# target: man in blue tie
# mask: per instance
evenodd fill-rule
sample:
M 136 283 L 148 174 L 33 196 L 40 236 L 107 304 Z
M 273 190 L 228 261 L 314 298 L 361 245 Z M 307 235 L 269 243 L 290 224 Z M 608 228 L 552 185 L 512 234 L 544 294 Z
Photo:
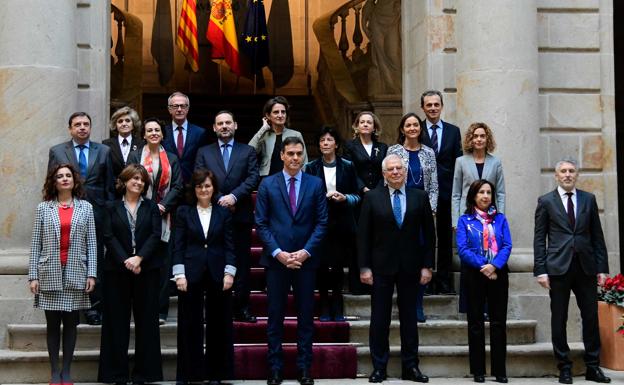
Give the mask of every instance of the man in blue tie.
M 91 125 L 91 118 L 86 112 L 74 112 L 69 119 L 69 132 L 72 138 L 71 140 L 51 147 L 49 153 L 48 169 L 60 164 L 72 164 L 80 172 L 86 192 L 86 198 L 92 205 L 96 223 L 100 223 L 105 210 L 104 206 L 105 202 L 114 199 L 114 178 L 110 150 L 108 146 L 90 141 Z M 86 319 L 89 324 L 96 325 L 101 323 L 99 304 L 101 297 L 101 285 L 96 283 L 96 288 L 90 295 L 93 307 L 86 312 Z M 101 226 L 96 227 L 98 264 L 98 281 L 101 276 L 100 272 L 103 259 L 103 242 Z
M 326 232 L 328 216 L 324 185 L 320 178 L 302 172 L 303 162 L 305 156 L 303 142 L 300 137 L 286 137 L 282 143 L 280 155 L 284 165 L 283 170 L 263 179 L 257 192 L 255 216 L 258 234 L 265 247 L 260 262 L 265 268 L 267 284 L 268 306 L 268 359 L 269 369 L 268 385 L 279 385 L 282 381 L 283 355 L 282 344 L 283 324 L 289 290 L 292 285 L 297 309 L 297 339 L 298 351 L 296 363 L 298 370 L 298 380 L 301 385 L 312 385 L 314 381 L 311 376 L 310 369 L 312 358 L 312 340 L 314 332 L 313 319 L 315 275 L 320 261 L 321 242 Z
M 428 377 L 419 371 L 417 315 L 416 306 L 418 286 L 427 284 L 432 276 L 431 270 L 434 259 L 435 233 L 431 210 L 427 194 L 422 190 L 406 187 L 407 164 L 396 154 L 386 156 L 382 163 L 382 171 L 386 184 L 369 191 L 364 197 L 361 210 L 357 238 L 358 261 L 360 268 L 360 279 L 365 284 L 372 285 L 370 333 L 369 338 L 370 351 L 374 369 L 369 378 L 369 382 L 378 383 L 388 378 L 386 370 L 389 357 L 389 328 L 391 320 L 392 300 L 395 284 L 398 292 L 397 302 L 401 327 L 401 345 L 402 379 L 418 382 L 428 382 Z
M 451 199 L 455 162 L 456 158 L 462 155 L 461 135 L 458 127 L 442 120 L 441 116 L 444 104 L 441 92 L 436 90 L 428 90 L 421 95 L 421 106 L 426 116 L 426 128 L 424 132 L 423 143 L 433 149 L 436 155 L 439 193 L 436 216 L 438 243 L 437 267 L 434 292 L 438 294 L 455 294 L 450 274 L 452 255 L 453 233 L 451 215 Z
M 218 204 L 231 210 L 233 214 L 233 230 L 237 271 L 234 284 L 235 297 L 234 310 L 234 317 L 236 321 L 256 323 L 256 318 L 249 310 L 250 287 L 249 287 L 251 235 L 252 227 L 254 220 L 251 194 L 257 187 L 259 180 L 259 171 L 256 150 L 249 145 L 233 140 L 237 129 L 237 123 L 232 112 L 224 110 L 217 113 L 214 120 L 213 129 L 218 139 L 217 143 L 210 144 L 199 149 L 195 163 L 195 168 L 205 168 L 212 171 L 218 181 Z

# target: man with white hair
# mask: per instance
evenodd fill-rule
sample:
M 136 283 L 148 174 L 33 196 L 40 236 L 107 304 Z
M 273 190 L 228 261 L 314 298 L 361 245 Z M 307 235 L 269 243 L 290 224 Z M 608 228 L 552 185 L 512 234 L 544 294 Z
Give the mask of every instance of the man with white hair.
M 555 165 L 555 177 L 558 187 L 553 191 L 539 197 L 535 215 L 534 246 L 534 273 L 539 284 L 549 291 L 551 302 L 551 329 L 554 354 L 558 363 L 560 383 L 572 384 L 572 362 L 569 357 L 570 348 L 567 343 L 566 327 L 570 292 L 574 292 L 582 320 L 583 340 L 585 348 L 584 360 L 587 369 L 585 376 L 586 380 L 602 383 L 610 383 L 610 378 L 605 376 L 599 366 L 600 342 L 597 311 L 597 293 L 596 286 L 604 281 L 609 271 L 607 253 L 595 195 L 575 188 L 578 175 L 576 160 L 566 157 Z
M 402 379 L 418 382 L 428 382 L 428 377 L 419 371 L 417 316 L 416 305 L 418 286 L 427 284 L 431 279 L 434 259 L 435 233 L 431 210 L 427 193 L 423 191 L 405 187 L 407 167 L 397 154 L 387 155 L 382 164 L 382 171 L 386 184 L 369 191 L 364 197 L 360 217 L 357 243 L 361 282 L 372 285 L 371 308 L 370 337 L 369 344 L 374 371 L 369 378 L 369 382 L 379 383 L 387 378 L 386 370 L 389 357 L 389 330 L 392 308 L 392 300 L 395 284 L 397 288 L 399 315 L 401 326 L 401 345 Z

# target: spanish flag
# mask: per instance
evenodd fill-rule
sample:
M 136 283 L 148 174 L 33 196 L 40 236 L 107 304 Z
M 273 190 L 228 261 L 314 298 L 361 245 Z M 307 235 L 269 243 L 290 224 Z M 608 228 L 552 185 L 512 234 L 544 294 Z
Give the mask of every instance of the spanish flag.
M 232 72 L 239 76 L 241 75 L 239 60 L 239 51 L 236 31 L 234 17 L 232 9 L 232 0 L 210 0 L 211 8 L 210 19 L 206 33 L 206 37 L 212 46 L 212 58 L 224 58 L 230 67 Z
M 198 48 L 197 29 L 196 6 L 196 0 L 183 0 L 183 2 L 178 27 L 176 43 L 185 56 L 190 67 L 194 72 L 198 72 L 199 68 L 198 58 L 199 54 Z

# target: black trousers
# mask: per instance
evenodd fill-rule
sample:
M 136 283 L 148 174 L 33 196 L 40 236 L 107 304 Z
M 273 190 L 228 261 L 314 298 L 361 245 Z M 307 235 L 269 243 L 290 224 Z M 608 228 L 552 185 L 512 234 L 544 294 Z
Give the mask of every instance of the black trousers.
M 250 285 L 251 253 L 250 255 L 252 223 L 246 223 L 234 222 L 233 226 L 234 246 L 234 251 L 236 258 L 236 264 L 237 270 L 236 272 L 234 286 L 235 312 L 248 311 L 250 294 Z
M 175 287 L 172 280 L 172 267 L 171 263 L 172 259 L 173 243 L 173 235 L 172 233 L 169 242 L 160 241 L 160 246 L 156 253 L 162 253 L 162 256 L 158 257 L 158 258 L 163 260 L 163 265 L 160 269 L 159 286 L 159 318 L 166 320 L 168 316 L 170 297 L 175 291 Z
M 123 382 L 154 382 L 163 380 L 158 317 L 158 308 L 159 268 L 142 271 L 138 276 L 127 270 L 104 271 L 102 329 L 98 381 L 106 383 Z M 129 374 L 129 365 L 128 350 L 129 344 L 131 311 L 134 318 L 135 328 L 135 347 L 134 366 L 131 378 Z
M 232 294 L 231 290 L 223 291 L 223 282 L 214 282 L 209 271 L 206 271 L 200 282 L 189 283 L 187 292 L 179 292 L 178 314 L 177 361 L 177 381 L 200 382 L 207 380 L 221 380 L 233 378 L 233 362 L 234 350 L 233 345 Z
M 92 306 L 87 312 L 92 311 L 102 311 L 102 306 L 101 304 L 103 295 L 102 290 L 103 273 L 104 257 L 104 249 L 103 230 L 102 226 L 97 226 L 103 222 L 103 217 L 108 214 L 105 208 L 92 202 L 94 218 L 96 225 L 97 258 L 97 275 L 95 288 L 89 295 Z
M 467 266 L 462 266 L 462 274 L 464 278 L 467 301 L 468 334 L 470 370 L 473 375 L 485 375 L 486 368 L 485 361 L 485 332 L 483 311 L 486 300 L 488 304 L 488 313 L 490 321 L 491 370 L 493 376 L 506 376 L 506 326 L 509 282 L 507 267 L 496 271 L 497 280 L 490 280 L 477 269 Z
M 438 241 L 437 262 L 436 280 L 449 282 L 450 278 L 450 272 L 452 264 L 452 257 L 453 235 L 451 212 L 451 200 L 439 199 L 438 202 L 436 216 L 436 233 Z
M 391 320 L 392 300 L 395 284 L 397 288 L 397 303 L 399 311 L 402 367 L 405 370 L 418 366 L 418 348 L 419 344 L 418 335 L 416 303 L 417 297 L 416 293 L 420 285 L 420 273 L 412 273 L 400 272 L 394 275 L 381 275 L 373 273 L 373 286 L 371 300 L 371 316 L 369 336 L 370 351 L 374 369 L 385 370 L 389 359 L 389 329 Z
M 553 350 L 559 369 L 572 367 L 572 362 L 569 357 L 569 347 L 567 343 L 567 337 L 566 328 L 570 295 L 571 290 L 575 295 L 580 312 L 582 321 L 582 335 L 585 349 L 584 360 L 587 367 L 599 367 L 600 342 L 597 309 L 597 277 L 593 275 L 586 275 L 577 258 L 573 258 L 570 268 L 563 276 L 549 276 L 551 288 L 549 292 L 551 300 L 551 321 Z

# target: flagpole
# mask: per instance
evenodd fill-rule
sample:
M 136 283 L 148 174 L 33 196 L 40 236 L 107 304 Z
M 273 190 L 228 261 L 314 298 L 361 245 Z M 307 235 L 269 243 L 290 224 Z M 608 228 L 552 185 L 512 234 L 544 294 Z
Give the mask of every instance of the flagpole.
M 256 95 L 257 89 L 256 90 L 257 85 L 256 83 L 257 79 L 257 75 L 258 74 L 254 73 L 253 91 L 253 94 Z

